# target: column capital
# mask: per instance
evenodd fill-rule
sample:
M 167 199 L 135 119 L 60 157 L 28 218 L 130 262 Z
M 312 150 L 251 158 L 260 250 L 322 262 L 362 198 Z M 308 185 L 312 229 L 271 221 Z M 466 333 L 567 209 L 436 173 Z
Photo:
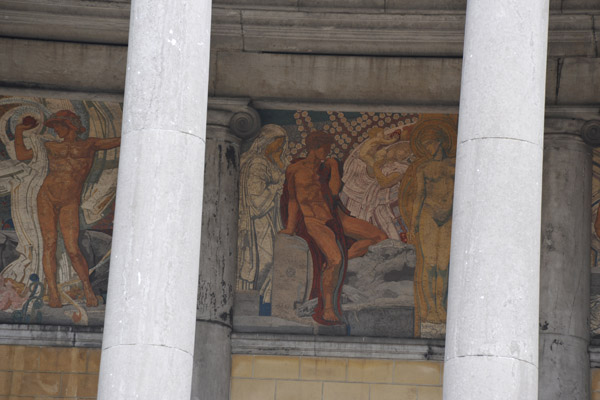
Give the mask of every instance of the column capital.
M 260 116 L 256 110 L 249 106 L 250 99 L 244 98 L 209 98 L 208 105 L 208 113 L 207 124 L 216 126 L 227 127 L 231 133 L 241 139 L 247 139 L 255 135 L 260 128 L 261 124 Z
M 600 120 L 590 120 L 585 122 L 581 129 L 582 138 L 589 146 L 596 147 L 600 146 Z
M 600 120 L 589 120 L 570 118 L 546 118 L 545 121 L 544 131 L 545 135 L 559 134 L 576 136 L 581 138 L 588 146 L 596 147 L 600 146 Z

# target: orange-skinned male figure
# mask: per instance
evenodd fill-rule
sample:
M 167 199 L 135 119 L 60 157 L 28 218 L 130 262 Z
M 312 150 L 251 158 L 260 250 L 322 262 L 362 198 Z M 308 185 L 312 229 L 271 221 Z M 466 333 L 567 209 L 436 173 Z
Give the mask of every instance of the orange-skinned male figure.
M 323 255 L 324 263 L 318 266 L 312 265 L 316 270 L 313 279 L 320 279 L 320 282 L 313 282 L 313 288 L 319 287 L 319 294 L 313 293 L 310 298 L 319 296 L 319 303 L 313 317 L 319 323 L 331 325 L 342 323 L 340 304 L 341 288 L 348 259 L 363 256 L 370 246 L 388 238 L 384 232 L 367 222 L 350 216 L 341 204 L 338 198 L 342 185 L 337 159 L 327 157 L 333 144 L 331 138 L 324 133 L 315 132 L 308 135 L 306 139 L 308 156 L 291 164 L 286 171 L 286 182 L 285 187 L 287 200 L 286 209 L 287 215 L 286 228 L 280 232 L 291 236 L 298 232 L 300 220 L 307 235 L 301 235 L 306 239 L 310 239 Z M 346 251 L 345 241 L 340 235 L 347 236 L 355 241 Z
M 94 307 L 98 305 L 98 300 L 93 292 L 89 277 L 89 267 L 81 252 L 78 242 L 80 224 L 79 219 L 79 210 L 83 186 L 91 169 L 96 151 L 111 149 L 120 146 L 120 138 L 88 138 L 84 140 L 79 139 L 78 135 L 86 131 L 78 116 L 70 110 L 61 110 L 50 116 L 43 125 L 53 129 L 62 141 L 44 143 L 48 158 L 48 172 L 38 193 L 37 200 L 38 217 L 43 241 L 43 268 L 46 279 L 50 307 L 58 308 L 62 307 L 56 279 L 57 265 L 56 256 L 59 225 L 66 249 L 74 269 L 82 283 L 87 307 Z M 18 160 L 30 160 L 33 156 L 32 150 L 25 148 L 22 132 L 37 126 L 38 122 L 31 117 L 27 117 L 16 127 L 15 138 L 15 149 Z

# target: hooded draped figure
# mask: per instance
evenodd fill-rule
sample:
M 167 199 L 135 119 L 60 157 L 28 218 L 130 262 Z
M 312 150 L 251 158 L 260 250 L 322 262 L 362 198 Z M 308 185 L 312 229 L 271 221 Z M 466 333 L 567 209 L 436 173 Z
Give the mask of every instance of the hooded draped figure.
M 278 125 L 270 124 L 263 127 L 249 149 L 241 156 L 240 167 L 240 184 L 238 238 L 238 262 L 237 285 L 238 290 L 258 290 L 262 298 L 261 303 L 271 303 L 271 298 L 274 245 L 275 236 L 282 227 L 282 223 L 279 208 L 279 200 L 282 192 L 285 176 L 286 162 L 285 155 L 287 143 L 286 131 Z

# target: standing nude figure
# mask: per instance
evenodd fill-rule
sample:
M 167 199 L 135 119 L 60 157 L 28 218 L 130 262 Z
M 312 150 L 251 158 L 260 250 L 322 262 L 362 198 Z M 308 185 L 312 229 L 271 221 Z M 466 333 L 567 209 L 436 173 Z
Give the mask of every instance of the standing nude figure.
M 78 116 L 69 110 L 62 110 L 54 114 L 45 122 L 45 126 L 52 128 L 62 140 L 61 142 L 45 142 L 48 159 L 48 172 L 38 193 L 37 199 L 38 215 L 43 241 L 43 252 L 42 261 L 49 293 L 49 306 L 57 308 L 62 307 L 57 285 L 56 274 L 57 267 L 56 256 L 58 233 L 58 225 L 60 227 L 66 250 L 75 271 L 82 282 L 87 306 L 93 307 L 98 305 L 98 301 L 93 292 L 89 278 L 89 268 L 78 245 L 79 229 L 79 209 L 83 185 L 91 169 L 96 151 L 112 149 L 120 145 L 120 138 L 101 139 L 97 138 L 79 139 L 78 135 L 86 131 Z M 14 142 L 17 154 L 21 153 L 21 157 L 31 157 L 22 143 Z
M 307 157 L 292 164 L 286 169 L 287 209 L 287 220 L 286 227 L 281 233 L 292 235 L 298 232 L 300 223 L 307 236 L 303 236 L 314 243 L 314 248 L 322 253 L 323 258 L 313 256 L 314 277 L 321 282 L 313 282 L 313 292 L 318 288 L 317 293 L 311 293 L 311 298 L 318 297 L 319 303 L 313 317 L 317 322 L 328 324 L 340 324 L 342 319 L 340 303 L 341 291 L 348 259 L 363 256 L 370 246 L 388 238 L 384 232 L 367 222 L 350 216 L 340 202 L 338 196 L 342 186 L 338 163 L 335 158 L 328 158 L 332 143 L 332 137 L 322 133 L 311 133 L 306 137 Z M 356 241 L 347 248 L 344 235 Z M 315 265 L 315 259 L 325 261 Z
M 448 133 L 443 129 L 430 124 L 423 129 L 419 129 L 410 142 L 418 158 L 407 175 L 400 190 L 400 207 L 410 216 L 406 219 L 409 227 L 408 242 L 415 245 L 417 256 L 417 264 L 415 272 L 415 300 L 416 314 L 415 322 L 444 323 L 446 319 L 448 284 L 448 272 L 450 253 L 450 241 L 452 225 L 453 195 L 455 164 L 455 158 L 450 154 L 452 150 L 452 141 Z M 406 195 L 412 192 L 411 199 Z

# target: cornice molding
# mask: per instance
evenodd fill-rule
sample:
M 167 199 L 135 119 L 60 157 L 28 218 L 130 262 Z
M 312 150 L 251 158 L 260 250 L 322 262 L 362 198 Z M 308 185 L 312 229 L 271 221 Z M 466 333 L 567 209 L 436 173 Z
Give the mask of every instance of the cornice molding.
M 444 340 L 410 339 L 361 337 L 338 336 L 323 336 L 276 334 L 232 333 L 232 354 L 268 355 L 281 355 L 319 357 L 338 357 L 405 360 L 427 360 L 444 361 Z
M 230 3 L 215 2 L 212 15 L 212 50 L 235 50 L 267 52 L 400 56 L 437 56 L 460 57 L 463 49 L 464 13 L 459 5 L 452 14 L 443 9 L 435 13 L 393 13 L 393 8 L 386 8 L 377 13 L 366 7 L 341 6 L 331 10 L 310 6 L 311 1 L 305 1 L 307 7 L 257 7 L 246 1 L 234 6 Z M 0 0 L 0 36 L 6 37 L 120 45 L 127 45 L 129 22 L 129 4 L 123 0 L 114 2 L 74 0 Z M 593 15 L 586 14 L 587 10 L 577 14 L 554 14 L 550 16 L 549 39 L 549 56 L 596 56 L 597 46 L 594 34 L 598 24 Z

